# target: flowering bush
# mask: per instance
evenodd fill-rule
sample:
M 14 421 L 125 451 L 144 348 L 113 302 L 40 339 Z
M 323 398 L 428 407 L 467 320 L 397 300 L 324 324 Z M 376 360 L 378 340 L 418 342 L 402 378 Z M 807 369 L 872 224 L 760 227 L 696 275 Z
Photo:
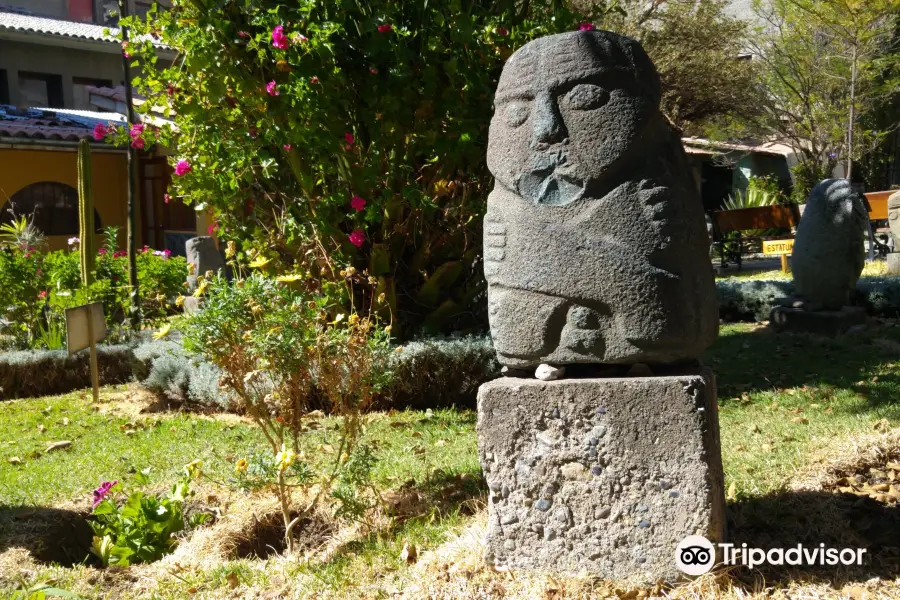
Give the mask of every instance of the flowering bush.
M 571 9 L 564 0 L 474 0 L 463 11 L 455 0 L 434 0 L 417 11 L 392 0 L 297 0 L 222 2 L 211 8 L 199 3 L 180 2 L 164 13 L 151 10 L 147 21 L 129 20 L 137 37 L 148 33 L 141 44 L 132 41 L 128 51 L 145 66 L 156 64 L 152 36 L 176 50 L 181 58 L 172 68 L 146 69 L 137 87 L 151 99 L 140 110 L 156 107 L 174 118 L 180 137 L 170 128 L 153 134 L 173 151 L 173 194 L 198 209 L 212 209 L 217 216 L 218 234 L 269 251 L 274 271 L 290 270 L 296 262 L 325 278 L 307 258 L 307 250 L 323 245 L 332 259 L 370 271 L 392 312 L 413 328 L 452 328 L 483 322 L 480 223 L 490 182 L 484 155 L 493 94 L 503 61 L 519 46 L 538 36 L 577 28 L 606 9 L 604 1 L 595 2 L 590 16 Z
M 155 496 L 136 490 L 126 496 L 119 482 L 103 482 L 93 493 L 93 519 L 88 521 L 94 532 L 91 552 L 98 556 L 104 566 L 113 565 L 121 566 L 157 560 L 171 551 L 176 543 L 175 535 L 185 528 L 184 507 L 186 500 L 192 495 L 191 481 L 200 475 L 200 462 L 196 461 L 185 467 L 185 475 L 167 493 Z M 205 513 L 196 513 L 189 519 L 189 525 L 197 526 L 209 519 L 210 515 Z M 148 482 L 149 469 L 136 474 L 135 483 L 142 486 Z
M 273 278 L 257 273 L 230 283 L 221 278 L 201 280 L 198 291 L 203 298 L 203 310 L 184 318 L 180 323 L 186 349 L 202 356 L 223 371 L 220 384 L 232 391 L 241 406 L 260 427 L 269 445 L 268 460 L 257 461 L 264 485 L 271 485 L 281 501 L 287 546 L 292 547 L 291 529 L 330 491 L 346 464 L 363 449 L 356 447 L 361 425 L 360 414 L 388 376 L 386 365 L 390 327 L 380 327 L 370 311 L 341 313 L 319 289 L 309 290 L 302 277 L 284 276 Z M 299 439 L 307 430 L 302 421 L 311 408 L 322 406 L 342 417 L 333 441 L 315 461 L 302 455 Z M 311 501 L 298 518 L 291 519 L 291 489 L 315 485 Z M 349 287 L 354 279 L 368 281 L 352 269 L 341 271 Z M 239 276 L 244 272 L 236 258 L 230 263 Z M 267 263 L 255 259 L 251 264 L 261 270 Z M 238 474 L 246 472 L 246 463 L 238 465 Z

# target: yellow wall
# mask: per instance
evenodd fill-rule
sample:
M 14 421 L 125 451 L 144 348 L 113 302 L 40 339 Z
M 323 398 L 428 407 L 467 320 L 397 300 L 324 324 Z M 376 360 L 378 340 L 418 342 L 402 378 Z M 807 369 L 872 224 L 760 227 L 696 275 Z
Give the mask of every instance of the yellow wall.
M 0 210 L 5 214 L 7 200 L 21 189 L 33 183 L 49 181 L 67 184 L 77 189 L 77 153 L 75 149 L 43 150 L 0 148 Z M 92 155 L 93 190 L 95 207 L 103 226 L 112 225 L 120 226 L 119 242 L 122 247 L 125 237 L 127 194 L 127 170 L 125 154 L 95 152 Z M 66 248 L 68 236 L 48 236 L 50 250 Z M 73 227 L 77 231 L 78 227 L 76 222 Z M 6 214 L 1 215 L 6 221 Z

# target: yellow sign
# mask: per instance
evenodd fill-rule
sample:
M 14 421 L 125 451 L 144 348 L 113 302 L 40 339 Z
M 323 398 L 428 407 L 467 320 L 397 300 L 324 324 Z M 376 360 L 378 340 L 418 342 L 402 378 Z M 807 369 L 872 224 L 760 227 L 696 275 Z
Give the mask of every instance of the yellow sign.
M 785 240 L 779 240 L 763 241 L 763 255 L 787 255 L 792 254 L 794 239 L 787 239 Z

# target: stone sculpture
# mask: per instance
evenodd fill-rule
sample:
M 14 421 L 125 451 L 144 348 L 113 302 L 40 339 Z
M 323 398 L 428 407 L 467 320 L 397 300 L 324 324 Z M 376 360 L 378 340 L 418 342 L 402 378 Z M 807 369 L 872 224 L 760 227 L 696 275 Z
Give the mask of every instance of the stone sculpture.
M 793 252 L 792 265 L 796 294 L 804 303 L 807 310 L 838 310 L 849 304 L 865 263 L 865 237 L 868 214 L 859 193 L 853 191 L 849 182 L 843 179 L 829 179 L 815 185 L 797 229 Z
M 888 213 L 890 230 L 893 240 L 894 252 L 900 252 L 900 190 L 888 197 Z
M 679 136 L 659 112 L 660 82 L 655 68 L 637 41 L 602 30 L 560 34 L 534 40 L 513 54 L 502 72 L 495 98 L 495 112 L 490 128 L 487 162 L 496 181 L 485 219 L 485 262 L 491 331 L 501 364 L 521 369 L 545 363 L 660 364 L 695 359 L 716 338 L 718 322 L 714 283 L 702 208 Z
M 714 375 L 693 362 L 716 337 L 718 318 L 708 238 L 702 209 L 679 137 L 659 113 L 660 87 L 657 71 L 637 42 L 609 32 L 587 30 L 542 38 L 525 45 L 508 60 L 498 86 L 488 148 L 488 165 L 496 180 L 485 219 L 485 263 L 491 332 L 499 359 L 509 375 L 481 386 L 478 401 L 479 458 L 490 490 L 485 556 L 490 564 L 514 568 L 589 573 L 599 577 L 650 582 L 676 578 L 676 545 L 691 534 L 721 541 L 724 534 L 724 496 Z M 566 378 L 565 366 L 586 363 L 607 367 L 587 367 L 594 378 Z M 520 378 L 536 365 L 535 379 Z M 628 378 L 600 377 L 622 371 Z
M 187 276 L 188 289 L 192 290 L 196 288 L 198 275 L 202 275 L 209 271 L 217 273 L 226 271 L 226 264 L 221 254 L 216 246 L 213 238 L 208 236 L 200 236 L 189 239 L 186 243 L 186 259 L 188 263 L 194 265 L 193 273 Z

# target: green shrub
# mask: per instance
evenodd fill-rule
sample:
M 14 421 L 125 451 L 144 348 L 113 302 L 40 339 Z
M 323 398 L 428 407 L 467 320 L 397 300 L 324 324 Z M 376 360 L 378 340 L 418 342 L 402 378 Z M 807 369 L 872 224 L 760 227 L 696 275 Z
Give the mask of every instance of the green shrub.
M 50 289 L 61 290 L 73 290 L 81 287 L 80 261 L 77 252 L 57 251 L 48 253 L 43 260 L 43 268 L 45 272 L 47 284 Z
M 39 397 L 47 395 L 67 393 L 73 390 L 91 388 L 89 352 L 80 352 L 70 356 L 63 350 L 54 351 L 19 351 L 0 354 L 0 399 Z M 132 351 L 130 347 L 119 345 L 110 346 L 100 345 L 98 349 L 98 362 L 100 385 L 123 384 L 131 379 L 131 369 Z
M 369 313 L 331 314 L 325 310 L 330 301 L 320 294 L 293 288 L 294 281 L 281 281 L 258 274 L 230 283 L 223 278 L 202 279 L 197 292 L 203 296 L 202 310 L 180 320 L 186 348 L 222 370 L 221 383 L 231 389 L 241 408 L 259 425 L 270 447 L 268 481 L 280 501 L 288 549 L 293 549 L 292 528 L 330 492 L 343 471 L 363 449 L 357 444 L 361 426 L 360 413 L 368 407 L 385 378 L 389 332 L 378 326 Z M 299 440 L 305 430 L 301 421 L 318 396 L 326 401 L 331 412 L 340 417 L 335 439 L 325 461 L 311 461 L 299 455 Z M 290 509 L 292 492 L 294 487 L 304 488 L 312 498 L 301 515 L 293 518 Z M 183 380 L 175 379 L 176 385 L 183 385 Z
M 480 385 L 500 375 L 500 368 L 490 336 L 471 336 L 456 338 L 428 338 L 404 344 L 391 354 L 390 366 L 391 374 L 390 383 L 379 397 L 378 404 L 380 408 L 406 408 L 421 409 L 454 406 L 475 408 L 477 392 Z
M 163 99 L 180 131 L 191 131 L 191 136 L 176 135 L 174 127 L 142 134 L 146 142 L 160 141 L 172 149 L 176 173 L 170 193 L 193 206 L 215 211 L 218 235 L 263 252 L 275 273 L 298 269 L 317 278 L 338 279 L 330 264 L 351 264 L 375 277 L 393 315 L 409 334 L 419 328 L 450 331 L 485 322 L 484 283 L 480 265 L 481 221 L 491 181 L 484 155 L 493 95 L 504 60 L 518 47 L 538 36 L 577 29 L 580 23 L 606 12 L 605 1 L 592 2 L 592 16 L 570 9 L 564 0 L 475 0 L 462 4 L 455 0 L 435 0 L 415 6 L 391 0 L 268 0 L 216 4 L 184 3 L 170 11 L 150 11 L 147 23 L 131 20 L 136 37 L 151 33 L 180 54 L 172 68 L 146 69 L 138 88 L 149 97 Z M 146 66 L 157 63 L 149 34 L 143 44 L 132 43 L 134 57 Z M 320 246 L 328 249 L 331 261 L 310 260 L 306 251 Z M 118 127 L 108 138 L 124 145 L 131 142 L 129 133 Z

